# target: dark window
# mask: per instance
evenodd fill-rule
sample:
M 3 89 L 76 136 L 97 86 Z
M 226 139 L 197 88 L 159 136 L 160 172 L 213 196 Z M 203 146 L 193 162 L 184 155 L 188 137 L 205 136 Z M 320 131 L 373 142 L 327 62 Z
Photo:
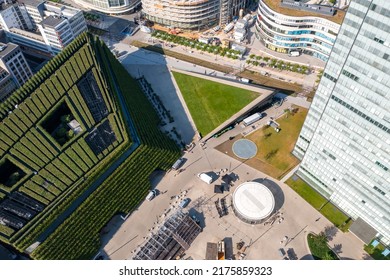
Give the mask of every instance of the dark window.
M 342 74 L 350 78 L 355 81 L 358 81 L 359 79 L 360 78 L 355 75 L 345 70 L 344 71 L 343 69 Z
M 337 79 L 330 75 L 326 73 L 324 73 L 324 77 L 328 78 L 330 81 L 331 79 L 331 81 L 336 83 L 337 81 Z
M 374 41 L 381 43 L 379 44 L 384 44 L 384 41 L 376 37 L 375 36 Z
M 388 168 L 384 165 L 377 161 L 376 160 L 376 165 L 380 166 L 380 167 L 386 171 L 388 171 Z

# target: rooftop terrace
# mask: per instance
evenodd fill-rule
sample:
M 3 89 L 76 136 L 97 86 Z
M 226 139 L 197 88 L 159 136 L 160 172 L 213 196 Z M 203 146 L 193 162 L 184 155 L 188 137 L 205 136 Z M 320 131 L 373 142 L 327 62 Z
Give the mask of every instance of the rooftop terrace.
M 283 14 L 288 16 L 301 17 L 310 16 L 323 18 L 329 20 L 338 24 L 342 24 L 345 14 L 345 12 L 341 10 L 337 10 L 335 15 L 333 16 L 328 16 L 315 12 L 311 12 L 304 10 L 300 10 L 284 7 L 281 6 L 281 0 L 262 0 L 269 8 L 278 13 Z

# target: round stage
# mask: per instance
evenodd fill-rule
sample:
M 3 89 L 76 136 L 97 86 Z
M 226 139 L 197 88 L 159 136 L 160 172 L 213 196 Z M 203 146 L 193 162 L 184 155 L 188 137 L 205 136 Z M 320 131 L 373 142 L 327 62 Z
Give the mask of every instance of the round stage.
M 252 141 L 245 139 L 241 139 L 236 141 L 235 141 L 232 147 L 233 153 L 238 157 L 242 159 L 248 159 L 254 157 L 257 153 L 257 148 L 256 144 Z
M 267 187 L 260 183 L 254 182 L 246 182 L 237 187 L 233 194 L 232 203 L 234 212 L 238 218 L 247 223 L 254 224 L 262 223 L 264 221 L 269 217 L 274 210 L 275 205 L 275 201 L 274 197 L 272 193 Z

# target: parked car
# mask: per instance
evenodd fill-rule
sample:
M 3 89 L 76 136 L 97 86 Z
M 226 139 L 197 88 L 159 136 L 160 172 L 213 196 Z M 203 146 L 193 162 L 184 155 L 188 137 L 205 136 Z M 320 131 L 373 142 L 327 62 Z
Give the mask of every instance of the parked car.
M 190 203 L 190 199 L 188 198 L 186 198 L 182 200 L 179 205 L 180 208 L 184 208 Z
M 154 199 L 157 195 L 158 194 L 157 190 L 151 190 L 148 195 L 147 194 L 146 200 L 150 201 Z
M 183 165 L 186 159 L 185 158 L 181 158 L 179 159 L 173 164 L 172 169 L 177 170 Z
M 278 251 L 279 255 L 282 257 L 284 257 L 286 253 L 284 249 L 283 248 L 279 248 Z

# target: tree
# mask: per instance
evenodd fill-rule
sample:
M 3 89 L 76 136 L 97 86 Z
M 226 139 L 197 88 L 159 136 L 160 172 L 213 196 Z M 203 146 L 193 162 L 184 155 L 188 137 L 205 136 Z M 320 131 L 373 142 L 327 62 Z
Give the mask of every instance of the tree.
M 67 132 L 66 128 L 62 126 L 62 127 L 57 130 L 56 132 L 56 136 L 59 138 L 63 138 L 67 133 Z
M 326 235 L 325 231 L 323 231 L 319 233 L 316 237 L 316 239 L 318 243 L 327 244 L 328 240 L 327 236 Z
M 74 131 L 73 130 L 69 130 L 69 132 L 68 130 L 66 134 L 68 139 L 70 139 L 74 137 Z
M 324 229 L 323 233 L 324 233 L 327 238 L 328 241 L 332 241 L 335 236 L 337 235 L 338 231 L 338 229 L 334 226 L 326 226 Z
M 278 151 L 278 149 L 273 149 L 275 150 L 271 150 L 265 157 L 266 160 L 268 160 L 272 158 L 274 156 L 275 156 Z
M 20 175 L 18 171 L 15 172 L 10 175 L 10 176 L 6 185 L 11 186 L 15 184 L 15 183 L 19 181 L 20 177 Z
M 61 116 L 61 122 L 65 124 L 69 123 L 71 120 L 71 115 L 69 114 L 67 115 L 65 115 Z
M 268 132 L 270 133 L 266 133 L 264 136 L 264 140 L 265 139 L 269 138 L 272 134 L 272 132 Z
M 328 252 L 326 252 L 322 259 L 325 260 L 334 260 L 334 257 Z

